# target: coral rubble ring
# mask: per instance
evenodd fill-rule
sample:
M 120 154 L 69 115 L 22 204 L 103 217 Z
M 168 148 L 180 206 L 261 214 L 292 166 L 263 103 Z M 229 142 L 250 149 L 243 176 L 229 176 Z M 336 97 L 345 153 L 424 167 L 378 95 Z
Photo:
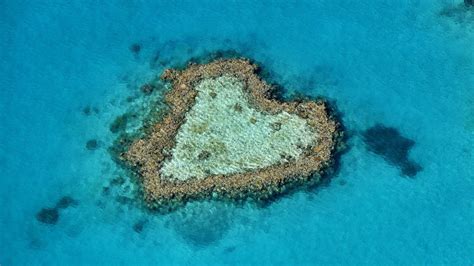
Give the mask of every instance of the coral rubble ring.
M 167 69 L 160 78 L 173 84 L 165 99 L 170 108 L 161 121 L 157 122 L 145 136 L 135 140 L 121 158 L 135 169 L 140 177 L 145 199 L 149 206 L 155 208 L 165 208 L 194 199 L 200 199 L 213 197 L 240 200 L 251 198 L 257 200 L 264 200 L 281 193 L 294 186 L 317 178 L 331 162 L 339 134 L 337 121 L 332 118 L 324 101 L 283 102 L 270 98 L 272 87 L 257 75 L 257 66 L 246 59 L 221 59 L 205 64 L 189 64 L 185 70 Z

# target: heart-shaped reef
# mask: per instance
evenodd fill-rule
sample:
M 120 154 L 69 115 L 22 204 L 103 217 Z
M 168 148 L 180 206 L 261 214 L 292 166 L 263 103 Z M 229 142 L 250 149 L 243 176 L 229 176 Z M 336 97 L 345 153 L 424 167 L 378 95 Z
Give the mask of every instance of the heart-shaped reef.
M 342 135 L 338 121 L 331 115 L 324 100 L 310 101 L 283 102 L 271 97 L 273 87 L 261 79 L 257 73 L 258 67 L 246 59 L 219 59 L 206 64 L 190 64 L 183 70 L 168 69 L 160 76 L 163 80 L 171 82 L 172 87 L 166 95 L 165 100 L 169 108 L 167 113 L 147 131 L 146 135 L 132 140 L 126 151 L 121 154 L 120 158 L 135 171 L 141 184 L 145 201 L 150 208 L 161 210 L 171 210 L 191 200 L 210 198 L 230 199 L 237 201 L 252 199 L 258 202 L 264 202 L 293 188 L 306 184 L 316 184 L 332 163 L 335 151 Z

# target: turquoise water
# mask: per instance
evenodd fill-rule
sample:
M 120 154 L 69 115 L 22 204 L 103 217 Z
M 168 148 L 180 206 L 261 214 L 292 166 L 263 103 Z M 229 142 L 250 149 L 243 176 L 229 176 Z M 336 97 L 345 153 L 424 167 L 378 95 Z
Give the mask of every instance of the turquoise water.
M 459 0 L 351 1 L 321 1 L 102 1 L 3 1 L 0 13 L 0 171 L 0 265 L 163 264 L 299 264 L 394 265 L 433 264 L 472 265 L 474 260 L 474 11 L 463 8 Z M 286 87 L 286 95 L 296 92 L 330 98 L 335 102 L 349 133 L 347 153 L 343 154 L 337 175 L 317 188 L 288 195 L 265 208 L 248 205 L 239 207 L 217 202 L 194 203 L 170 215 L 152 215 L 127 202 L 134 184 L 109 185 L 112 179 L 125 175 L 113 162 L 107 150 L 116 136 L 108 129 L 115 117 L 131 110 L 139 110 L 160 97 L 161 90 L 145 97 L 139 90 L 139 85 L 149 81 L 166 67 L 212 51 L 231 49 L 262 62 L 271 79 Z M 417 163 L 422 169 L 413 177 L 404 176 L 396 161 L 368 149 L 363 137 L 365 131 L 378 124 L 396 129 L 400 138 L 413 142 L 406 159 Z M 73 197 L 79 204 L 60 210 L 57 224 L 41 224 L 35 217 L 42 208 L 52 208 L 60 198 L 67 195 Z M 86 149 L 86 142 L 92 139 L 99 141 L 97 150 Z M 137 54 L 129 50 L 134 43 L 142 47 Z

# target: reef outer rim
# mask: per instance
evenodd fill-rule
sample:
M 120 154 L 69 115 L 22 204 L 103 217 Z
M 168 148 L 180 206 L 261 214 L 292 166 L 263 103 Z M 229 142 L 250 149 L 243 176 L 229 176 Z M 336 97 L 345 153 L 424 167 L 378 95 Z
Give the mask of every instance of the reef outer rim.
M 187 68 L 180 70 L 168 69 L 163 72 L 161 79 L 171 82 L 172 87 L 165 97 L 165 101 L 170 108 L 162 120 L 153 125 L 145 137 L 133 140 L 128 150 L 120 155 L 120 159 L 128 165 L 137 173 L 142 187 L 144 201 L 149 208 L 164 212 L 171 211 L 189 201 L 212 198 L 225 199 L 240 202 L 250 199 L 259 202 L 265 202 L 285 193 L 299 186 L 317 183 L 326 170 L 330 168 L 343 132 L 339 123 L 331 114 L 326 102 L 321 99 L 314 101 L 306 101 L 284 102 L 270 97 L 274 88 L 258 76 L 258 66 L 246 58 L 234 58 L 232 59 L 218 59 L 205 64 L 188 63 Z M 247 92 L 252 106 L 261 111 L 273 114 L 285 111 L 291 114 L 295 114 L 304 119 L 318 132 L 318 142 L 297 159 L 289 162 L 276 164 L 250 172 L 225 175 L 211 175 L 201 179 L 196 178 L 180 181 L 161 178 L 159 169 L 167 157 L 171 156 L 170 152 L 175 144 L 175 137 L 188 112 L 194 104 L 197 92 L 193 87 L 203 79 L 219 77 L 223 75 L 231 75 L 242 81 Z

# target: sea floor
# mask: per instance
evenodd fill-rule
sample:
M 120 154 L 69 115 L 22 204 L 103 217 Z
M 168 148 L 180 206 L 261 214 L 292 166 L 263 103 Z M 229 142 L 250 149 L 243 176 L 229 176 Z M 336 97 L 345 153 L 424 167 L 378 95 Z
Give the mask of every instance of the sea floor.
M 473 265 L 474 256 L 474 8 L 466 9 L 459 0 L 354 1 L 173 1 L 118 1 L 2 1 L 0 12 L 0 227 L 0 265 L 163 264 L 236 264 L 411 265 L 426 264 Z M 283 85 L 285 98 L 295 94 L 327 97 L 336 106 L 347 132 L 347 150 L 341 157 L 338 171 L 318 187 L 288 195 L 264 208 L 248 204 L 238 206 L 223 202 L 196 202 L 168 215 L 151 214 L 136 203 L 136 186 L 113 160 L 108 149 L 120 133 L 112 133 L 110 126 L 117 117 L 127 113 L 127 123 L 123 123 L 113 130 L 132 132 L 140 126 L 139 119 L 152 104 L 160 101 L 167 88 L 163 83 L 148 96 L 141 92 L 140 86 L 155 79 L 166 67 L 182 65 L 192 58 L 200 59 L 218 50 L 230 51 L 252 58 L 261 64 L 268 80 Z M 40 222 L 37 215 L 45 207 L 58 214 L 44 217 L 49 223 Z M 75 205 L 55 207 L 63 196 L 73 197 Z

